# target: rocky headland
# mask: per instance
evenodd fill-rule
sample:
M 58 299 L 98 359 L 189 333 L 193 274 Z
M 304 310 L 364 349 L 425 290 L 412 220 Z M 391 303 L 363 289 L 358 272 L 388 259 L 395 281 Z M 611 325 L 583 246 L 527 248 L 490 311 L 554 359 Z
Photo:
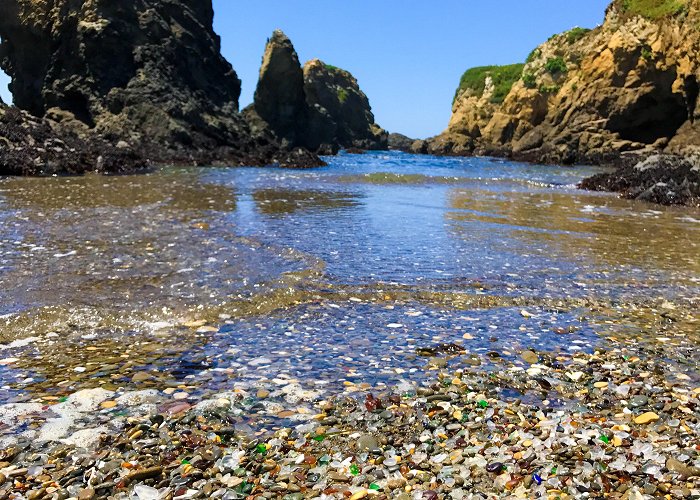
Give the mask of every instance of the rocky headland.
M 627 196 L 638 197 L 657 184 L 655 201 L 670 204 L 696 202 L 700 193 L 700 172 L 697 167 L 672 169 L 667 165 L 694 160 L 663 160 L 651 169 L 647 160 L 661 154 L 689 158 L 700 150 L 700 103 L 698 99 L 700 75 L 700 2 L 696 0 L 615 1 L 608 8 L 604 24 L 593 30 L 578 28 L 554 36 L 533 51 L 524 64 L 474 68 L 464 74 L 454 100 L 452 117 L 446 131 L 437 137 L 414 143 L 413 152 L 448 155 L 496 155 L 526 161 L 566 164 L 588 163 L 622 167 L 621 171 L 605 178 L 585 182 L 582 186 L 623 191 Z M 657 196 L 669 182 L 683 187 L 683 194 L 667 188 L 668 196 Z M 644 166 L 634 167 L 639 161 L 647 161 Z
M 4 149 L 2 174 L 78 173 L 91 170 L 116 172 L 135 171 L 148 162 L 207 165 L 269 165 L 308 167 L 324 164 L 314 151 L 331 152 L 346 146 L 369 148 L 381 147 L 387 140 L 375 123 L 366 98 L 350 74 L 312 61 L 304 72 L 298 67 L 300 107 L 307 116 L 300 138 L 291 137 L 273 112 L 262 113 L 263 119 L 239 112 L 241 83 L 231 64 L 220 54 L 220 39 L 214 31 L 212 1 L 170 1 L 158 0 L 111 2 L 105 0 L 38 2 L 23 0 L 7 0 L 0 5 L 0 67 L 10 75 L 14 102 L 21 114 L 2 104 Z M 284 75 L 264 66 L 255 106 L 257 110 L 274 110 L 292 90 Z M 130 160 L 113 165 L 105 159 L 115 151 L 129 151 Z M 55 140 L 70 143 L 67 149 L 55 153 L 41 145 Z M 277 65 L 281 59 L 273 56 L 272 62 Z M 74 149 L 78 156 L 65 152 Z

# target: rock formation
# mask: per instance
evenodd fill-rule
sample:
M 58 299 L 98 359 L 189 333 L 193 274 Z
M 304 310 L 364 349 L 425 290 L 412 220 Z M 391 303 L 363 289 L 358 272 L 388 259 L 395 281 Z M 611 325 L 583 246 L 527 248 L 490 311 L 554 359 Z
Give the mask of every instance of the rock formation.
M 638 200 L 667 205 L 691 205 L 700 206 L 700 156 L 681 157 L 674 155 L 653 155 L 640 162 L 622 166 L 615 172 L 596 175 L 583 181 L 579 187 L 591 190 L 620 192 L 624 197 Z
M 255 94 L 254 109 L 262 120 L 267 123 L 280 139 L 292 145 L 304 144 L 309 113 L 304 92 L 304 77 L 297 54 L 289 38 L 280 31 L 275 31 L 266 46 L 260 71 L 260 75 Z
M 30 175 L 81 174 L 91 171 L 111 174 L 138 171 L 146 168 L 148 164 L 125 143 L 121 142 L 114 146 L 98 138 L 87 141 L 70 131 L 60 129 L 48 120 L 35 117 L 15 107 L 10 107 L 0 104 L 0 175 Z
M 112 143 L 126 141 L 154 160 L 205 163 L 286 163 L 290 158 L 270 134 L 252 129 L 238 110 L 240 82 L 233 68 L 220 54 L 220 40 L 213 30 L 213 8 L 210 0 L 93 0 L 69 1 L 3 0 L 0 4 L 0 65 L 12 78 L 11 88 L 16 105 L 38 117 L 47 117 L 80 134 L 103 137 Z M 290 162 L 314 165 L 322 162 L 313 155 L 294 150 Z
M 302 67 L 290 39 L 278 29 L 267 42 L 253 106 L 246 111 L 252 122 L 257 124 L 259 128 L 271 130 L 285 144 L 304 147 L 314 151 L 333 152 L 340 148 L 383 149 L 387 147 L 387 133 L 375 124 L 369 101 L 361 90 L 355 78 L 348 72 L 314 59 Z
M 604 25 L 593 30 L 575 29 L 554 37 L 533 51 L 501 102 L 493 96 L 498 87 L 489 73 L 483 72 L 483 84 L 461 89 L 455 100 L 452 119 L 446 132 L 422 145 L 423 151 L 447 154 L 490 154 L 507 155 L 526 160 L 554 163 L 610 163 L 631 154 L 643 157 L 657 151 L 687 155 L 700 147 L 700 108 L 698 98 L 698 84 L 700 77 L 700 0 L 642 2 L 638 0 L 615 0 L 608 9 Z
M 320 146 L 324 144 L 338 145 L 342 148 L 349 148 L 374 150 L 387 148 L 388 134 L 376 124 L 368 98 L 361 90 L 357 81 L 352 74 L 342 69 L 328 65 L 315 58 L 304 65 L 304 85 L 307 104 L 311 111 L 309 130 L 309 146 L 312 150 L 316 144 Z
M 413 145 L 416 141 L 416 139 L 413 139 L 405 135 L 398 133 L 390 133 L 388 139 L 388 149 L 405 152 L 411 152 Z

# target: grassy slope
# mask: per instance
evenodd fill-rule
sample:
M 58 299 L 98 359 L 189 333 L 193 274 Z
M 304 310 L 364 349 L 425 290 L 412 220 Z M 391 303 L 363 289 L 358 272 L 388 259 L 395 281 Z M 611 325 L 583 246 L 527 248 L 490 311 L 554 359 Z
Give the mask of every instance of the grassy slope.
M 677 15 L 683 12 L 687 6 L 687 0 L 620 0 L 620 4 L 622 11 L 631 15 L 639 15 L 654 20 L 660 19 L 671 16 Z
M 464 73 L 460 81 L 460 84 L 455 95 L 455 99 L 464 90 L 470 90 L 479 97 L 483 95 L 486 85 L 486 79 L 490 76 L 494 82 L 495 88 L 491 101 L 495 103 L 502 103 L 510 91 L 514 83 L 521 78 L 524 64 L 515 64 L 503 66 L 487 66 L 471 68 Z

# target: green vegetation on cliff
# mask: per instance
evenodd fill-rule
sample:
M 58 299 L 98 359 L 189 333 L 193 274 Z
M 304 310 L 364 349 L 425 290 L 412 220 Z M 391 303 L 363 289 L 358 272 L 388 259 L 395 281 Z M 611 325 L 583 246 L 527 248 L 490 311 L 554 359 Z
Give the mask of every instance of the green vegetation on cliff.
M 568 71 L 568 67 L 565 61 L 562 57 L 555 57 L 547 60 L 546 65 L 545 63 L 545 68 L 550 74 L 554 75 L 563 74 Z
M 586 28 L 576 27 L 565 33 L 568 44 L 573 44 L 580 40 L 592 30 Z
M 465 90 L 470 90 L 478 97 L 483 96 L 486 86 L 486 81 L 489 76 L 492 80 L 495 88 L 493 94 L 490 99 L 492 103 L 502 103 L 510 91 L 514 83 L 520 79 L 524 68 L 524 64 L 514 64 L 502 66 L 487 66 L 471 68 L 465 72 L 461 78 L 459 87 L 456 92 L 454 100 Z
M 537 84 L 537 78 L 535 74 L 530 72 L 526 72 L 522 74 L 522 79 L 524 83 L 527 88 L 535 88 Z
M 632 15 L 639 15 L 649 19 L 655 20 L 677 15 L 685 11 L 687 7 L 687 0 L 621 0 L 620 5 L 622 12 Z
M 526 59 L 526 63 L 530 63 L 541 56 L 541 50 L 538 46 L 537 48 L 533 49 L 530 53 Z

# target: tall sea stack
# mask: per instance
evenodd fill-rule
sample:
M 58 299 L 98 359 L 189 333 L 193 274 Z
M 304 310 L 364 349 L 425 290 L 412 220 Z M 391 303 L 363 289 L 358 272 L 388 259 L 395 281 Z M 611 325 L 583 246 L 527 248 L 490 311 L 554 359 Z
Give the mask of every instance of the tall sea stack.
M 375 123 L 368 98 L 361 90 L 357 81 L 349 72 L 326 64 L 317 59 L 311 60 L 302 67 L 291 41 L 282 31 L 276 30 L 268 41 L 265 50 L 253 106 L 247 110 L 252 120 L 269 129 L 285 144 L 307 148 L 313 151 L 330 152 L 339 148 L 386 149 L 388 134 Z

